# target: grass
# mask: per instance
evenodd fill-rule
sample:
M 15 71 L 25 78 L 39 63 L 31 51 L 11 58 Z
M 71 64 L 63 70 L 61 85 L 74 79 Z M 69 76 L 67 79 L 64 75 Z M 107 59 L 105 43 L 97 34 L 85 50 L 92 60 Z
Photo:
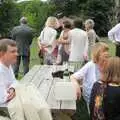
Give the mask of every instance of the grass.
M 88 114 L 86 105 L 84 99 L 83 101 L 83 97 L 81 100 L 76 102 L 77 106 L 77 108 L 76 112 L 73 117 L 75 120 L 89 120 L 89 115 Z M 32 44 L 31 47 L 31 51 L 30 64 L 30 68 L 35 65 L 39 65 L 40 64 L 40 60 L 38 56 L 38 52 L 39 50 L 37 45 L 37 41 L 38 40 L 34 39 Z M 107 43 L 109 45 L 111 57 L 112 56 L 116 55 L 115 54 L 115 46 L 110 42 L 109 42 L 107 38 L 101 38 L 101 41 L 103 41 Z M 20 69 L 19 79 L 21 79 L 23 75 L 21 74 L 23 73 L 22 70 L 22 66 L 21 64 Z

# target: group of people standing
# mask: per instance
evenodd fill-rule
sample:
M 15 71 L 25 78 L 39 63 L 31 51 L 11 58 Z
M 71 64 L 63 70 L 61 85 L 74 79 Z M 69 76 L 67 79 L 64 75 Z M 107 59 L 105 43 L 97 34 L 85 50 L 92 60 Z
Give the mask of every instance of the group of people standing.
M 57 28 L 59 26 L 55 27 L 56 26 L 52 27 L 52 28 L 53 29 L 55 34 L 51 34 L 51 37 L 50 34 L 51 30 L 50 32 L 49 30 L 52 26 L 50 24 L 45 26 L 45 27 L 41 33 L 39 38 L 38 41 L 40 49 L 41 50 L 45 53 L 44 60 L 44 64 L 52 65 L 53 64 L 63 64 L 64 61 L 67 61 L 73 65 L 74 65 L 76 71 L 70 78 L 74 86 L 75 86 L 77 96 L 79 99 L 82 95 L 87 104 L 88 111 L 90 115 L 91 120 L 116 120 L 120 119 L 120 111 L 118 107 L 120 106 L 118 102 L 120 99 L 120 75 L 118 71 L 120 71 L 120 58 L 116 57 L 111 58 L 109 52 L 109 46 L 105 43 L 102 42 L 96 43 L 96 39 L 99 39 L 96 33 L 93 28 L 94 28 L 94 21 L 91 19 L 86 20 L 84 26 L 85 24 L 85 28 L 83 31 L 83 25 L 81 20 L 80 19 L 76 19 L 71 22 L 70 20 L 66 19 L 63 23 L 63 29 L 58 40 L 56 40 Z M 114 29 L 109 31 L 108 34 L 109 35 L 111 40 L 114 40 L 114 35 L 112 34 L 115 28 Z M 118 40 L 114 43 L 116 43 L 116 54 L 118 57 L 119 49 Z M 53 53 L 55 46 L 58 46 L 58 53 L 56 57 Z M 56 24 L 54 25 L 58 25 L 58 21 L 55 17 L 48 17 L 47 22 L 53 20 L 51 19 L 56 19 Z M 91 60 L 83 66 L 81 66 L 82 64 L 85 60 Z M 79 83 L 81 83 L 82 81 L 82 93 Z M 48 53 L 47 50 L 48 48 L 52 50 L 52 51 Z M 43 33 L 43 31 L 45 36 L 44 38 Z M 119 36 L 119 33 L 116 35 Z M 49 56 L 55 56 L 51 57 Z M 49 33 L 49 38 L 48 36 Z M 47 52 L 47 57 L 46 55 Z
M 47 20 L 43 29 L 38 39 L 38 44 L 41 51 L 43 55 L 44 64 L 53 65 L 53 64 L 60 65 L 67 61 L 75 67 L 75 73 L 70 76 L 71 81 L 76 89 L 76 94 L 79 99 L 82 95 L 87 104 L 88 111 L 90 115 L 91 120 L 120 120 L 120 109 L 119 111 L 120 103 L 120 72 L 119 74 L 120 68 L 120 61 L 119 55 L 120 51 L 119 50 L 120 46 L 119 42 L 119 35 L 120 37 L 119 28 L 120 24 L 117 25 L 108 32 L 109 37 L 116 45 L 116 54 L 118 57 L 110 57 L 109 51 L 109 47 L 106 43 L 100 42 L 96 43 L 97 36 L 94 30 L 94 21 L 91 19 L 86 20 L 84 25 L 85 29 L 83 31 L 83 24 L 80 19 L 76 19 L 72 21 L 70 19 L 66 19 L 62 22 L 61 27 L 62 25 L 62 30 L 59 37 L 57 39 L 57 30 L 60 26 L 59 22 L 57 18 L 50 16 Z M 15 77 L 17 77 L 18 77 L 18 74 L 21 56 L 23 60 L 24 72 L 25 75 L 29 70 L 30 46 L 32 42 L 33 37 L 33 30 L 27 24 L 27 18 L 24 17 L 20 19 L 20 26 L 14 27 L 11 33 L 11 38 L 14 40 L 4 39 L 0 40 L 0 74 L 1 78 L 0 87 L 0 111 L 7 113 L 6 112 L 6 105 L 9 110 L 9 114 L 8 118 L 13 120 L 21 118 L 21 120 L 28 120 L 32 119 L 39 120 L 51 120 L 52 118 L 48 107 L 45 101 L 42 97 L 37 91 L 37 90 L 30 86 L 27 88 L 24 86 L 15 87 L 13 83 L 17 83 Z M 39 95 L 39 99 L 30 95 L 30 93 L 36 93 L 38 97 Z M 83 67 L 82 64 L 84 61 L 88 61 Z M 27 100 L 29 104 L 24 103 L 25 98 Z M 82 83 L 82 91 L 79 84 L 79 83 Z M 40 104 L 37 100 L 41 101 Z M 44 103 L 42 107 L 41 103 Z M 14 78 L 14 73 L 16 74 Z M 13 66 L 13 71 L 12 68 L 12 64 Z M 32 107 L 33 109 L 29 108 Z M 58 47 L 58 49 L 55 48 Z
M 88 57 L 88 51 L 91 51 L 91 47 L 94 46 L 97 37 L 96 33 L 93 28 L 94 28 L 94 21 L 91 19 L 86 20 L 85 23 L 85 30 L 83 30 L 83 24 L 82 20 L 78 19 L 72 20 L 68 18 L 63 19 L 63 21 L 61 25 L 59 25 L 59 20 L 55 17 L 51 17 L 48 17 L 47 22 L 46 20 L 45 26 L 42 31 L 38 39 L 38 43 L 39 47 L 43 54 L 44 64 L 53 65 L 51 64 L 55 64 L 59 65 L 64 63 L 62 62 L 68 62 L 75 66 L 76 71 L 80 67 L 83 62 L 88 60 L 90 58 L 90 54 Z M 59 37 L 57 39 L 57 29 L 62 26 L 62 30 Z M 55 51 L 56 45 L 58 48 L 58 52 L 57 52 Z M 54 53 L 56 52 L 56 54 Z

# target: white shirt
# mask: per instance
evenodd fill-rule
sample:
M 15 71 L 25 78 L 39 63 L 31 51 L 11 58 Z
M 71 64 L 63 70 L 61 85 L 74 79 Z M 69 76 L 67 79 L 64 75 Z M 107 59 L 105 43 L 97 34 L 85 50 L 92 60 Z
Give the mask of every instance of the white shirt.
M 69 61 L 76 62 L 83 61 L 84 59 L 83 55 L 86 54 L 87 54 L 88 50 L 88 37 L 86 32 L 80 29 L 76 28 L 75 28 L 71 30 L 70 30 L 68 35 L 68 39 L 70 42 L 70 50 Z
M 0 64 L 0 107 L 4 107 L 8 104 L 6 104 L 7 96 L 7 90 L 12 87 L 13 87 L 14 89 L 17 84 L 17 82 L 14 76 L 14 75 L 11 65 L 9 68 L 4 65 L 1 63 Z
M 73 75 L 76 79 L 81 80 L 82 78 L 83 82 L 83 96 L 87 103 L 89 103 L 91 91 L 94 83 L 98 80 L 100 76 L 98 78 L 98 75 L 96 75 L 96 64 L 92 61 L 91 61 L 86 64 L 79 70 L 75 73 Z
M 108 32 L 108 37 L 110 40 L 120 42 L 120 23 L 118 24 L 114 27 Z
M 52 53 L 53 50 L 56 45 L 55 43 L 57 34 L 57 31 L 54 29 L 50 27 L 45 27 L 41 33 L 40 36 L 40 42 L 43 44 L 51 45 L 54 47 L 50 47 L 46 48 L 46 49 L 48 53 Z

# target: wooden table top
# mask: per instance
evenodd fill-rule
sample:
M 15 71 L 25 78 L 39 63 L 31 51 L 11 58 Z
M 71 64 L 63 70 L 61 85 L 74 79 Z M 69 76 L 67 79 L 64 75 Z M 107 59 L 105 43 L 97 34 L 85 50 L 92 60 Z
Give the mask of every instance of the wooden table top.
M 61 109 L 70 110 L 76 110 L 76 101 L 74 100 L 66 100 L 68 101 L 57 100 L 55 99 L 54 90 L 54 78 L 53 78 L 51 73 L 56 70 L 62 70 L 64 69 L 63 66 L 47 65 L 36 65 L 22 78 L 21 83 L 30 84 L 28 83 L 33 83 L 38 89 L 43 96 L 50 107 L 52 109 L 58 109 L 59 111 L 59 109 L 63 110 Z

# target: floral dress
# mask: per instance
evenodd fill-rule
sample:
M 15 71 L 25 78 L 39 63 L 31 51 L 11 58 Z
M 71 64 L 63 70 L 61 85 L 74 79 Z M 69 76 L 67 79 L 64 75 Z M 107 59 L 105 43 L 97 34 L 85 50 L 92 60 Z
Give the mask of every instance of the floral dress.
M 92 90 L 91 94 L 90 105 L 90 114 L 91 120 L 105 120 L 104 112 L 103 107 L 104 104 L 103 101 L 105 94 L 106 85 L 104 84 L 100 81 L 99 81 L 95 83 Z

